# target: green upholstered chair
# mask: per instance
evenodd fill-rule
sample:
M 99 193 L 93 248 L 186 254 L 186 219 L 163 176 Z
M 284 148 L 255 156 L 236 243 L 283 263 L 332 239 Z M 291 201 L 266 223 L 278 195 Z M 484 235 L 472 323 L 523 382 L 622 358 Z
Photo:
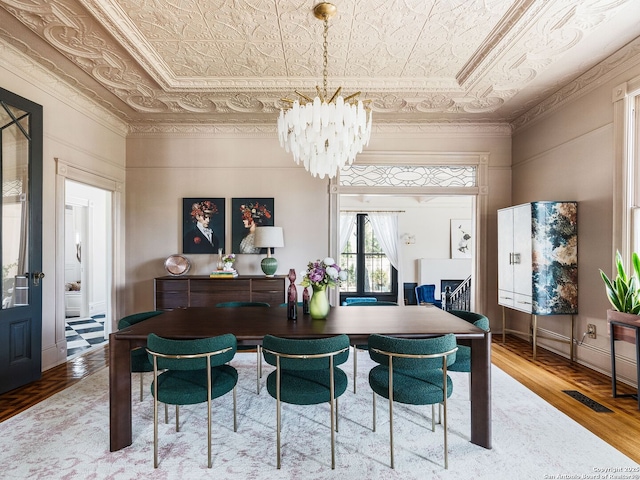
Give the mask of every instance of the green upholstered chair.
M 347 390 L 347 375 L 337 366 L 347 361 L 349 354 L 349 337 L 342 335 L 320 339 L 286 339 L 268 335 L 263 338 L 263 354 L 266 362 L 276 367 L 275 371 L 271 372 L 267 378 L 267 392 L 276 399 L 277 439 L 277 468 L 281 468 L 281 402 L 299 405 L 310 405 L 330 402 L 331 440 L 331 468 L 335 469 L 335 432 L 338 428 L 337 414 L 338 408 L 338 398 Z
M 449 367 L 449 371 L 464 372 L 471 373 L 471 351 L 470 347 L 463 345 L 459 345 L 456 357 L 456 361 Z M 487 317 L 481 314 L 473 312 L 458 310 L 451 310 L 448 312 L 486 331 L 490 330 L 489 320 Z M 469 384 L 469 393 L 471 386 L 471 378 Z M 471 398 L 470 393 L 469 396 Z
M 354 394 L 357 393 L 357 353 L 358 349 L 363 350 L 367 350 L 368 346 L 365 344 L 353 344 L 353 390 Z M 383 301 L 377 301 L 375 302 L 349 302 L 346 306 L 388 306 L 398 306 L 397 302 Z
M 256 350 L 256 357 L 257 361 L 256 365 L 257 393 L 258 395 L 260 392 L 260 379 L 262 376 L 262 367 L 260 345 L 251 346 L 243 345 L 238 347 L 238 351 L 250 351 L 254 349 Z M 230 302 L 224 302 L 216 304 L 216 307 L 221 308 L 252 307 L 270 307 L 270 304 L 266 302 L 248 301 L 234 301 Z
M 179 431 L 179 405 L 189 405 L 207 402 L 208 442 L 208 468 L 212 468 L 211 447 L 211 400 L 233 391 L 234 432 L 237 431 L 236 404 L 236 386 L 238 378 L 237 370 L 226 363 L 231 361 L 236 353 L 237 341 L 234 335 L 228 334 L 210 338 L 191 340 L 173 340 L 160 337 L 151 333 L 147 340 L 147 353 L 153 366 L 154 378 L 151 388 L 154 399 L 154 468 L 158 467 L 158 402 L 176 405 L 176 431 Z
M 222 308 L 245 307 L 270 307 L 270 304 L 266 302 L 242 301 L 236 301 L 232 302 L 223 302 L 216 304 L 216 307 Z
M 393 401 L 414 405 L 432 405 L 432 430 L 435 431 L 435 404 L 442 404 L 444 412 L 444 458 L 445 468 L 448 468 L 447 426 L 447 399 L 452 394 L 453 386 L 451 379 L 447 373 L 447 367 L 455 362 L 457 347 L 456 337 L 451 333 L 440 337 L 425 339 L 402 339 L 374 334 L 370 336 L 368 343 L 370 358 L 379 364 L 369 371 L 369 383 L 373 391 L 373 431 L 376 427 L 376 394 L 389 399 L 391 468 L 394 468 L 393 437 Z
M 144 372 L 153 372 L 153 367 L 144 348 L 140 347 L 131 351 L 131 372 L 136 373 L 140 373 L 140 401 L 143 401 L 143 376 Z M 118 331 L 163 313 L 162 311 L 147 311 L 126 316 L 120 319 L 118 323 Z

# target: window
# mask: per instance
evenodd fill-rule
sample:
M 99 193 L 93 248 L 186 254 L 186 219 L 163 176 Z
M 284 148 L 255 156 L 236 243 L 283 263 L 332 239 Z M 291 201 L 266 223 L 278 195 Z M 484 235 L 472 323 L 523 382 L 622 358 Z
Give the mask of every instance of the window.
M 397 302 L 397 271 L 392 265 L 380 246 L 374 232 L 367 214 L 357 214 L 355 220 L 355 225 L 343 251 L 340 258 L 340 267 L 346 271 L 348 276 L 346 281 L 341 284 L 340 291 L 341 303 L 346 297 L 357 296 L 375 297 L 381 300 Z

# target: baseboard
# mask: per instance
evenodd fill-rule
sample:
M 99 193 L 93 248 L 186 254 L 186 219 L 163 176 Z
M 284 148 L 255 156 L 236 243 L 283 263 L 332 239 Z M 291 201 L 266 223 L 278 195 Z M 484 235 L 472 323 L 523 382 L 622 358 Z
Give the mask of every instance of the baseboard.
M 579 364 L 610 377 L 611 377 L 611 359 L 610 350 L 589 344 L 583 343 L 581 345 L 579 339 L 574 339 L 574 361 Z M 537 347 L 542 348 L 565 358 L 569 359 L 569 338 L 547 329 L 539 328 L 538 333 L 548 338 L 537 337 Z M 617 382 L 622 383 L 637 389 L 636 365 L 631 359 L 624 357 L 618 355 L 616 359 L 616 372 Z M 530 338 L 525 335 L 515 335 L 524 340 L 530 342 Z M 494 333 L 494 338 L 501 336 L 502 332 Z
M 42 350 L 42 363 L 41 370 L 44 371 L 66 362 L 67 360 L 66 351 L 66 339 Z

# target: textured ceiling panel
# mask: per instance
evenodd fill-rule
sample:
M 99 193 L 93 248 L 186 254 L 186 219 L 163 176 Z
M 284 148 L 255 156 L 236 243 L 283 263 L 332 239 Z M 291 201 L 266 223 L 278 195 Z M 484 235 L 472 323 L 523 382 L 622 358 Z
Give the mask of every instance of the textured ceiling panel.
M 101 96 L 95 85 L 103 89 L 109 110 L 129 122 L 273 123 L 283 97 L 293 97 L 295 89 L 312 95 L 322 80 L 322 23 L 312 15 L 315 2 L 299 0 L 0 0 L 0 8 L 6 9 L 0 29 L 0 38 L 18 47 L 49 68 L 52 63 L 31 40 L 35 34 L 66 59 L 55 67 L 77 78 L 78 69 L 84 72 L 77 88 L 85 88 L 92 98 Z M 363 97 L 372 99 L 375 122 L 511 122 L 640 35 L 640 0 L 335 0 L 339 13 L 329 21 L 328 46 L 329 91 L 341 86 L 345 95 L 361 90 Z

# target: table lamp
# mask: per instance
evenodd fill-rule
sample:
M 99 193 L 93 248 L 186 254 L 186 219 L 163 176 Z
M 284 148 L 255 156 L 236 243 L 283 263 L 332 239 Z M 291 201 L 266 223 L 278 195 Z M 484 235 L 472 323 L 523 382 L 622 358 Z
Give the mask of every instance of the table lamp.
M 262 270 L 267 277 L 273 277 L 277 269 L 277 260 L 271 256 L 271 248 L 278 248 L 284 246 L 283 237 L 283 231 L 281 227 L 271 226 L 265 226 L 261 227 L 256 227 L 255 234 L 254 247 L 267 248 L 267 257 L 263 258 L 261 262 L 261 266 Z

